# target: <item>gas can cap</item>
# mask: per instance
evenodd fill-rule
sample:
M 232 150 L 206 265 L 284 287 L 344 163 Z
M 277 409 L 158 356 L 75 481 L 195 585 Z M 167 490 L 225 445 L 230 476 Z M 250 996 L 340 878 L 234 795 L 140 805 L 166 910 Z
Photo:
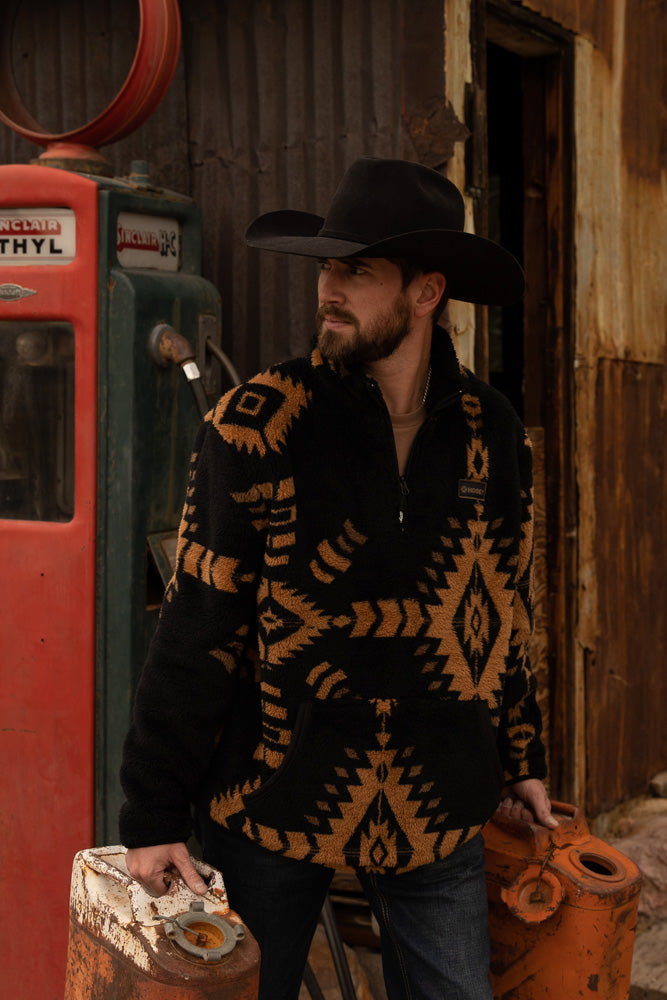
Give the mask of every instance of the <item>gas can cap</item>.
M 526 923 L 537 923 L 545 920 L 555 913 L 562 901 L 564 894 L 563 887 L 557 877 L 551 872 L 544 870 L 543 866 L 531 864 L 519 874 L 512 884 L 501 889 L 501 897 L 515 917 Z
M 187 953 L 208 962 L 217 962 L 234 949 L 237 943 L 245 937 L 245 927 L 241 924 L 233 924 L 216 914 L 206 911 L 203 902 L 199 900 L 191 903 L 189 911 L 178 915 L 165 923 L 165 934 Z

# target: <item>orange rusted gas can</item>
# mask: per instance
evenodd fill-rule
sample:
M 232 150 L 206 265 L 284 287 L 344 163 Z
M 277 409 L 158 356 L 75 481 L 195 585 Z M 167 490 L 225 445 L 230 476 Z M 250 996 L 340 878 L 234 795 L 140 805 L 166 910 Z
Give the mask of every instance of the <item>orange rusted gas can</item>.
M 125 848 L 114 846 L 80 851 L 74 859 L 70 903 L 70 918 L 65 1000 L 257 1000 L 259 973 L 259 947 L 236 913 L 229 909 L 221 872 L 193 858 L 193 864 L 210 885 L 204 898 L 191 892 L 180 879 L 175 877 L 166 896 L 152 897 L 129 874 L 125 865 Z
M 591 835 L 586 821 L 578 807 L 556 802 L 551 805 L 560 826 L 552 831 L 538 825 L 494 816 L 484 828 L 491 935 L 491 977 L 495 1000 L 576 1000 L 628 1000 L 641 875 L 635 864 L 617 850 Z

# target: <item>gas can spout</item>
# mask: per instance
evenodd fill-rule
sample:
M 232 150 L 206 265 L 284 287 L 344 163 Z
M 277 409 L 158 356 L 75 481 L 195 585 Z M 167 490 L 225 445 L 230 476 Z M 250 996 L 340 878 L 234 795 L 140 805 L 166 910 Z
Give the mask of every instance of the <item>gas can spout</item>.
M 202 384 L 200 370 L 195 360 L 195 352 L 189 341 L 168 324 L 163 323 L 155 326 L 151 332 L 148 345 L 149 353 L 154 362 L 161 367 L 168 367 L 171 362 L 178 365 L 184 373 L 191 387 L 201 418 L 205 416 L 209 409 L 206 393 Z

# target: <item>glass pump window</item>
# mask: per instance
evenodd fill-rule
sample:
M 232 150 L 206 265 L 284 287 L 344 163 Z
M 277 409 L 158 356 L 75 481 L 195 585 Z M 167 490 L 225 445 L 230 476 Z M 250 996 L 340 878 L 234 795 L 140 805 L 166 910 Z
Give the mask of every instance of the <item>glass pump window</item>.
M 0 321 L 0 518 L 63 522 L 71 520 L 74 510 L 74 330 L 70 324 L 59 322 Z

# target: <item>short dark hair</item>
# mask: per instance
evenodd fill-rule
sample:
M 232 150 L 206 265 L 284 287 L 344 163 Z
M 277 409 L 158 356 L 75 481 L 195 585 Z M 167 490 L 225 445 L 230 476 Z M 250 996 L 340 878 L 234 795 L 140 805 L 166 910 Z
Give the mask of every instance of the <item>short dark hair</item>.
M 425 260 L 420 260 L 416 258 L 391 258 L 392 262 L 397 266 L 401 274 L 402 286 L 404 291 L 418 275 L 434 271 L 443 273 L 441 269 Z M 448 302 L 448 297 L 445 290 L 432 315 L 434 325 L 437 323 Z

